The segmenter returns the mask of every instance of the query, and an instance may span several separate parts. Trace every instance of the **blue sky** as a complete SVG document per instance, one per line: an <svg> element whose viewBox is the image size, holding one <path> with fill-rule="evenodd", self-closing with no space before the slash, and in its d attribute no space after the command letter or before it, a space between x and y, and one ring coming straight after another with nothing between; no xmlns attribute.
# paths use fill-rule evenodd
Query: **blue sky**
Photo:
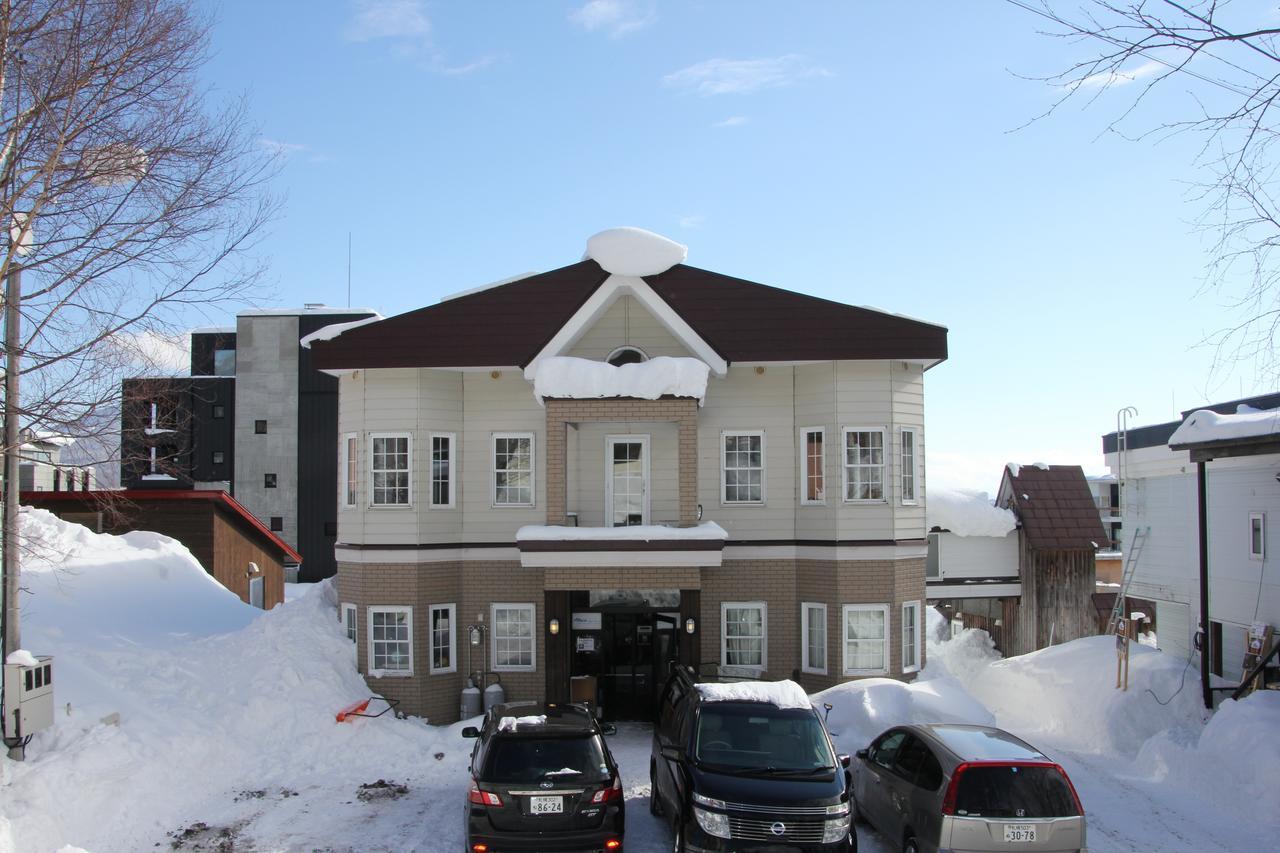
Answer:
<svg viewBox="0 0 1280 853"><path fill-rule="evenodd" d="M1024 127L1053 103L1057 91L1025 77L1053 73L1085 48L1040 37L1036 18L1006 3L540 2L210 2L216 20L205 80L218 96L248 95L262 142L288 158L275 184L288 200L258 252L271 261L261 304L347 303L347 233L353 234L352 302L392 314L433 303L444 295L521 273L578 261L588 236L607 227L636 224L687 244L694 265L815 295L917 316L949 326L951 358L926 374L927 446L931 483L994 490L1004 461L1074 463L1102 471L1099 435L1114 428L1116 409L1136 405L1139 424L1170 420L1176 409L1262 391L1251 365L1211 375L1212 351L1195 344L1230 321L1226 296L1200 292L1208 242L1193 229L1198 207L1187 199L1196 139L1134 142L1104 131L1130 102L1130 87L1115 87L1086 109L1082 100ZM1150 101L1137 120L1187 108L1188 94L1174 87Z"/></svg>

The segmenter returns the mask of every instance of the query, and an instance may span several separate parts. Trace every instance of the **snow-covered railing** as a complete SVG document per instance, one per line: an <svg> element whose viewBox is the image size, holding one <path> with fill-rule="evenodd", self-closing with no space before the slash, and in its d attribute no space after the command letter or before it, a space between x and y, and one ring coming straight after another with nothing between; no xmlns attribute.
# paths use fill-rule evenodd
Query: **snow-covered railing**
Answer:
<svg viewBox="0 0 1280 853"><path fill-rule="evenodd" d="M626 397L653 400L666 396L694 398L701 404L705 398L710 367L699 359L684 357L656 357L644 362L615 366L605 362L573 357L558 356L543 359L537 364L533 378L535 396L541 404L545 398L590 399Z"/></svg>

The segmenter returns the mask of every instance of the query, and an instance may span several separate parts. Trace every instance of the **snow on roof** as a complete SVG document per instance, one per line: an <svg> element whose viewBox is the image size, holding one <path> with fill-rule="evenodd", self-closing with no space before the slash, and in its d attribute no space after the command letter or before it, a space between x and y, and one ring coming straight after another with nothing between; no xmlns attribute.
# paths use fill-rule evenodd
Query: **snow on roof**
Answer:
<svg viewBox="0 0 1280 853"><path fill-rule="evenodd" d="M239 312L236 316L245 317L292 316L338 314L376 313L373 308L357 307L346 307L319 305L296 308L254 309Z"/></svg>
<svg viewBox="0 0 1280 853"><path fill-rule="evenodd" d="M639 277L659 274L684 261L687 256L687 247L655 233L635 227L620 227L602 231L589 238L585 257L594 260L606 271L618 275Z"/></svg>
<svg viewBox="0 0 1280 853"><path fill-rule="evenodd" d="M190 329L190 334L231 334L237 331L236 327L232 326L204 326Z"/></svg>
<svg viewBox="0 0 1280 853"><path fill-rule="evenodd" d="M535 271L530 271L480 285L440 297L439 302L445 302L478 293L528 278L540 274Z"/></svg>
<svg viewBox="0 0 1280 853"><path fill-rule="evenodd" d="M1170 447L1204 442L1254 438L1280 434L1280 409L1260 410L1242 404L1237 409L1237 414L1219 414L1210 410L1197 410L1187 417L1167 441Z"/></svg>
<svg viewBox="0 0 1280 853"><path fill-rule="evenodd" d="M980 536L1003 537L1016 528L1016 517L1011 510L995 507L985 492L969 490L953 490L928 488L926 494L926 527L931 530L937 527L960 536Z"/></svg>
<svg viewBox="0 0 1280 853"><path fill-rule="evenodd" d="M304 348L309 349L312 342L332 340L346 332L384 319L379 313L373 312L372 316L367 317L357 320L327 325L301 338L300 345Z"/></svg>
<svg viewBox="0 0 1280 853"><path fill-rule="evenodd" d="M695 686L705 702L760 702L774 705L779 708L810 709L812 705L807 694L798 684L790 680L784 680L775 682L751 681L732 683L699 683Z"/></svg>
<svg viewBox="0 0 1280 853"><path fill-rule="evenodd" d="M515 717L505 716L500 718L497 729L499 731L516 731L519 726L528 726L541 725L545 724L547 719L546 715L530 715L526 716Z"/></svg>
<svg viewBox="0 0 1280 853"><path fill-rule="evenodd" d="M27 666L36 666L39 662L32 653L24 649L17 649L6 656L5 663L10 665Z"/></svg>
<svg viewBox="0 0 1280 853"><path fill-rule="evenodd" d="M660 356L644 362L614 366L605 362L565 356L541 358L534 372L534 393L540 404L546 397L557 398L584 399L614 397L630 397L654 400L666 395L697 398L700 403L704 400L710 368L706 363L694 358Z"/></svg>
<svg viewBox="0 0 1280 853"><path fill-rule="evenodd" d="M528 525L520 527L516 534L517 541L557 541L620 540L624 541L685 540L711 540L727 538L727 532L715 522L707 521L692 527L676 527L660 525L646 525L619 527L582 527L543 525Z"/></svg>

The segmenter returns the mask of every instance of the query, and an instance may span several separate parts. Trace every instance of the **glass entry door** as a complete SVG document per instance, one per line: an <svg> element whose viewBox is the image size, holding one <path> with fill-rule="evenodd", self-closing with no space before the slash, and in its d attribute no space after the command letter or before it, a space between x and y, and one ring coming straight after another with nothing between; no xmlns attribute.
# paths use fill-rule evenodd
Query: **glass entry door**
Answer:
<svg viewBox="0 0 1280 853"><path fill-rule="evenodd" d="M623 435L619 436L608 436L606 440L606 525L614 527L642 525L648 523L649 508L648 491L649 467L648 455L649 437L645 435Z"/></svg>

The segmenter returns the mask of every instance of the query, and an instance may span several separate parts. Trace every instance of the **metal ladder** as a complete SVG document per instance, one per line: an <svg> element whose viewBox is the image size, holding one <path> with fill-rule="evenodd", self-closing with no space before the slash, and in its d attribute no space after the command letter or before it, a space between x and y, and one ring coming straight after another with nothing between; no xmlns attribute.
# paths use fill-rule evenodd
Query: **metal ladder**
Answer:
<svg viewBox="0 0 1280 853"><path fill-rule="evenodd" d="M1125 609L1125 602L1129 585L1136 570L1139 558L1149 534L1149 526L1136 530L1129 547L1126 551L1120 586L1107 625L1105 634L1114 634Z"/></svg>

